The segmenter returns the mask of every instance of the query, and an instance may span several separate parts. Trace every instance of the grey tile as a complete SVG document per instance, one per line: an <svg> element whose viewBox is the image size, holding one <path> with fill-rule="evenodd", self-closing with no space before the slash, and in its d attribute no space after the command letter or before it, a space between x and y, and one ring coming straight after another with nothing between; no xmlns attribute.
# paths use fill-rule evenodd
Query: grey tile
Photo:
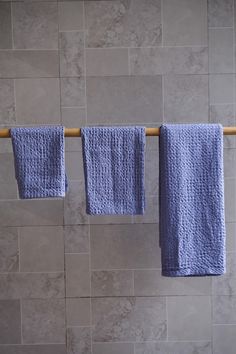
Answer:
<svg viewBox="0 0 236 354"><path fill-rule="evenodd" d="M89 216L89 223L92 225L102 225L121 224L126 224L133 223L133 219L132 216L122 215L93 215L95 216L91 215L93 216Z"/></svg>
<svg viewBox="0 0 236 354"><path fill-rule="evenodd" d="M65 248L65 252L68 253L85 253L89 252L89 227L86 225L67 225L69 226L64 226L64 232Z"/></svg>
<svg viewBox="0 0 236 354"><path fill-rule="evenodd" d="M90 298L67 298L66 301L66 305L67 325L68 327L73 326L89 326L90 324L90 310L91 312L90 305Z"/></svg>
<svg viewBox="0 0 236 354"><path fill-rule="evenodd" d="M135 344L135 353L138 354L212 354L211 346L211 342L208 342L204 341L202 342L169 342L143 343L139 343Z"/></svg>
<svg viewBox="0 0 236 354"><path fill-rule="evenodd" d="M134 296L144 296L175 295L211 295L211 279L208 277L184 277L170 278L161 276L161 270L134 270Z"/></svg>
<svg viewBox="0 0 236 354"><path fill-rule="evenodd" d="M133 296L133 271L122 271L116 270L118 271L93 271L91 277L92 296Z"/></svg>
<svg viewBox="0 0 236 354"><path fill-rule="evenodd" d="M236 149L226 148L228 149L224 149L224 175L225 177L234 178L236 177L236 171L235 167L236 159Z"/></svg>
<svg viewBox="0 0 236 354"><path fill-rule="evenodd" d="M208 122L208 77L205 75L179 75L175 76L164 76L164 122L188 123L192 123L196 122L201 123Z"/></svg>
<svg viewBox="0 0 236 354"><path fill-rule="evenodd" d="M66 354L66 347L65 345L57 344L52 344L46 345L40 344L42 345L14 345L0 346L0 350L1 354Z"/></svg>
<svg viewBox="0 0 236 354"><path fill-rule="evenodd" d="M145 124L158 122L162 121L162 80L161 76L150 77L150 76L134 77L123 76L125 77L91 77L87 78L87 82L88 124L117 124L123 123L127 124L142 123L146 119Z"/></svg>
<svg viewBox="0 0 236 354"><path fill-rule="evenodd" d="M229 252L231 253L226 253L226 275L229 276L235 276L236 274L236 253L234 252Z"/></svg>
<svg viewBox="0 0 236 354"><path fill-rule="evenodd" d="M174 2L171 0L165 0L163 3L163 42L165 46L207 45L207 1L203 0L196 1L194 0L178 0Z"/></svg>
<svg viewBox="0 0 236 354"><path fill-rule="evenodd" d="M231 222L236 221L236 180L227 178L226 180L225 178L225 216L226 222Z"/></svg>
<svg viewBox="0 0 236 354"><path fill-rule="evenodd" d="M210 104L230 104L234 103L234 75L230 74L218 74L216 75L210 75L209 78L209 94Z"/></svg>
<svg viewBox="0 0 236 354"><path fill-rule="evenodd" d="M27 227L19 228L20 252L20 271L24 272L31 272L64 271L64 252L63 231L62 227L58 226L40 226L38 227Z"/></svg>
<svg viewBox="0 0 236 354"><path fill-rule="evenodd" d="M168 297L167 300L168 324L168 339L171 340L189 340L187 341L202 340L203 341L211 339L211 300L209 296L188 296L182 297Z"/></svg>
<svg viewBox="0 0 236 354"><path fill-rule="evenodd" d="M161 45L162 36L161 23L161 1L146 0L145 3L141 0L132 0L130 1L120 0L114 1L96 1L85 1L86 28L87 30L87 47L129 47L152 46Z"/></svg>
<svg viewBox="0 0 236 354"><path fill-rule="evenodd" d="M86 327L73 327L67 329L67 353L70 354L90 354L92 353L91 348L91 337L90 328Z"/></svg>
<svg viewBox="0 0 236 354"><path fill-rule="evenodd" d="M19 49L57 49L58 45L58 35L57 28L58 30L57 17L57 4L54 2L19 2L12 4L13 28L13 32L14 48Z"/></svg>
<svg viewBox="0 0 236 354"><path fill-rule="evenodd" d="M55 50L21 50L13 51L5 50L0 52L0 77L7 78L16 78L39 77L55 77L59 75L59 63L58 52Z"/></svg>
<svg viewBox="0 0 236 354"><path fill-rule="evenodd" d="M226 274L220 277L213 278L212 283L212 291L213 295L236 295L236 276L230 276Z"/></svg>
<svg viewBox="0 0 236 354"><path fill-rule="evenodd" d="M93 343L93 354L122 354L133 354L134 352L134 344L128 343Z"/></svg>
<svg viewBox="0 0 236 354"><path fill-rule="evenodd" d="M11 184L5 183L1 183L0 194L0 199L3 200L17 199L17 187L16 183L9 183Z"/></svg>
<svg viewBox="0 0 236 354"><path fill-rule="evenodd" d="M65 198L64 203L64 221L65 225L86 224L88 223L88 217L86 213L85 199L84 184L82 181L69 181L69 189Z"/></svg>
<svg viewBox="0 0 236 354"><path fill-rule="evenodd" d="M19 267L18 241L18 236L17 229L15 228L10 227L8 228L1 228L0 231L0 272L13 272L18 271Z"/></svg>
<svg viewBox="0 0 236 354"><path fill-rule="evenodd" d="M5 49L12 48L12 32L11 13L11 3L0 3L0 49Z"/></svg>
<svg viewBox="0 0 236 354"><path fill-rule="evenodd" d="M160 267L160 250L158 244L158 225L154 224L133 224L128 225L91 225L90 229L91 235L91 265L94 270L124 269L147 268L155 268Z"/></svg>
<svg viewBox="0 0 236 354"><path fill-rule="evenodd" d="M0 123L1 125L5 124L9 125L14 124L16 123L15 110L14 86L14 84L13 80L7 79L0 79Z"/></svg>
<svg viewBox="0 0 236 354"><path fill-rule="evenodd" d="M80 76L84 75L84 37L83 32L78 32L72 31L74 32L61 32L60 35L60 77L71 77ZM76 4L78 2L72 2Z"/></svg>
<svg viewBox="0 0 236 354"><path fill-rule="evenodd" d="M90 278L89 259L89 255L85 254L66 254L65 260L66 262L66 297L81 297L90 296Z"/></svg>
<svg viewBox="0 0 236 354"><path fill-rule="evenodd" d="M22 201L16 200L12 201L0 201L0 222L1 226L13 226L48 225L58 225L62 224L63 218L63 207L62 200L20 200Z"/></svg>
<svg viewBox="0 0 236 354"><path fill-rule="evenodd" d="M233 25L233 0L223 0L225 1L217 0L208 0L208 23L210 27L232 27Z"/></svg>
<svg viewBox="0 0 236 354"><path fill-rule="evenodd" d="M234 109L234 105L232 104L224 104L222 105L210 105L210 122L215 123L220 123L224 126L234 126L235 124ZM224 136L224 147L235 147L235 137L233 136Z"/></svg>
<svg viewBox="0 0 236 354"><path fill-rule="evenodd" d="M233 28L221 28L219 29L209 29L209 69L210 73L234 73L234 62L233 39Z"/></svg>
<svg viewBox="0 0 236 354"><path fill-rule="evenodd" d="M60 124L60 100L59 79L53 78L42 78L40 79L19 79L15 80L16 104L16 108L17 120L18 124Z"/></svg>
<svg viewBox="0 0 236 354"><path fill-rule="evenodd" d="M23 343L26 344L40 343L44 344L49 343L65 343L65 303L64 299L35 299L33 300L23 300L21 305L22 309L22 333Z"/></svg>
<svg viewBox="0 0 236 354"><path fill-rule="evenodd" d="M62 124L66 126L67 127L81 127L85 125L86 125L86 112L85 108L81 107L61 107L62 120ZM82 151L81 140L79 137L78 139L74 138L67 138L65 142L65 147L66 151Z"/></svg>
<svg viewBox="0 0 236 354"><path fill-rule="evenodd" d="M85 85L84 78L68 77L70 78L61 78L61 105L67 107L76 106L76 107L85 105Z"/></svg>
<svg viewBox="0 0 236 354"><path fill-rule="evenodd" d="M159 176L159 155L157 151L153 150L148 150L150 151L146 151L145 162L145 192L146 196L158 196L158 192L159 190L158 186Z"/></svg>
<svg viewBox="0 0 236 354"><path fill-rule="evenodd" d="M21 320L20 305L20 301L18 300L1 300L0 303L0 344L14 344L21 343Z"/></svg>
<svg viewBox="0 0 236 354"><path fill-rule="evenodd" d="M14 159L12 153L3 153L1 154L0 155L0 183L2 184L6 183L6 180L9 183L14 183L15 181Z"/></svg>
<svg viewBox="0 0 236 354"><path fill-rule="evenodd" d="M213 326L213 354L223 354L221 353L234 354L235 352L235 343L236 329L236 325L226 325L228 326L220 325L216 325L218 326Z"/></svg>
<svg viewBox="0 0 236 354"><path fill-rule="evenodd" d="M216 324L236 324L236 315L235 311L236 301L236 296L231 295L229 296L214 296L213 299L213 323Z"/></svg>
<svg viewBox="0 0 236 354"><path fill-rule="evenodd" d="M65 152L65 159L66 171L68 179L73 180L77 180L84 181L84 177L83 160L82 154L76 151Z"/></svg>
<svg viewBox="0 0 236 354"><path fill-rule="evenodd" d="M103 48L98 48L94 49L90 48L91 49L86 49L86 76L114 76L129 75L128 49L124 48L107 48L109 49Z"/></svg>
<svg viewBox="0 0 236 354"><path fill-rule="evenodd" d="M157 195L155 196L151 196L147 195L146 197L146 201L145 212L143 215L135 215L133 218L133 222L143 224L141 223L147 224L151 223L151 224L155 223L159 223L159 199ZM156 183L158 184L158 179Z"/></svg>
<svg viewBox="0 0 236 354"><path fill-rule="evenodd" d="M59 31L63 31L82 30L83 28L83 5L82 1L68 1L64 2L60 2L58 3L59 23Z"/></svg>
<svg viewBox="0 0 236 354"><path fill-rule="evenodd" d="M157 340L166 340L166 302L164 297L143 298L125 297L123 298L92 298L92 305L93 331L93 342L127 342Z"/></svg>
<svg viewBox="0 0 236 354"><path fill-rule="evenodd" d="M131 75L151 75L174 74L204 74L208 73L208 47L203 47L159 47L154 48L130 48L130 65Z"/></svg>
<svg viewBox="0 0 236 354"><path fill-rule="evenodd" d="M227 252L236 252L236 223L226 223L226 248Z"/></svg>
<svg viewBox="0 0 236 354"><path fill-rule="evenodd" d="M64 273L6 273L4 274L0 274L0 299L13 299L26 298L30 299L39 298L63 298L65 295L64 277Z"/></svg>

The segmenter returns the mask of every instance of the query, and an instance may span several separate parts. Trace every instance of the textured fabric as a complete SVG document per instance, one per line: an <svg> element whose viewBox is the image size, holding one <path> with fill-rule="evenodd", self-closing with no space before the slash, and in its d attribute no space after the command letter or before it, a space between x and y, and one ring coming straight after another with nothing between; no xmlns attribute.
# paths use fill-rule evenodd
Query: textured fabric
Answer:
<svg viewBox="0 0 236 354"><path fill-rule="evenodd" d="M18 185L20 199L55 197L64 197L67 186L67 182L65 174L64 153L64 128L60 126L50 127L46 127L24 128L12 128L11 131L12 144L13 148L15 165L15 173Z"/></svg>
<svg viewBox="0 0 236 354"><path fill-rule="evenodd" d="M162 275L167 276L212 275L219 275L225 273L225 235L224 202L223 159L223 130L220 124L195 124L191 125L183 124L178 125L168 124L161 126L160 137L160 242L162 250Z"/></svg>
<svg viewBox="0 0 236 354"><path fill-rule="evenodd" d="M145 136L145 127L92 127L90 128L82 128L81 132L82 138L83 155L85 179L86 191L86 210L88 214L92 215L105 214L103 215L116 214L143 214L144 210L144 170Z"/></svg>

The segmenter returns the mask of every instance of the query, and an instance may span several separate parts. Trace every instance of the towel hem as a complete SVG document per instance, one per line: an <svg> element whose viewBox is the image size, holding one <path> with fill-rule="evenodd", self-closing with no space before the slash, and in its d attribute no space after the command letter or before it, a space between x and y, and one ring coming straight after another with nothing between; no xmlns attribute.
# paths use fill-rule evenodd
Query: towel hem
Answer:
<svg viewBox="0 0 236 354"><path fill-rule="evenodd" d="M190 276L207 276L207 275L211 276L218 275L222 275L226 273L226 269L221 267L220 268L214 267L216 268L208 268L204 269L200 268L188 268L172 270L166 270L162 269L162 275L165 276L173 277Z"/></svg>

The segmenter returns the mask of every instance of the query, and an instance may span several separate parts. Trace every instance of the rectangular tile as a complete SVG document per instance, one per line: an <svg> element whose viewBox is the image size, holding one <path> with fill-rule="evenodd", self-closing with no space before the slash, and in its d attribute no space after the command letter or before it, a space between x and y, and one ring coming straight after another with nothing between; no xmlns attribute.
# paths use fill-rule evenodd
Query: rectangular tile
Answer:
<svg viewBox="0 0 236 354"><path fill-rule="evenodd" d="M65 225L86 224L88 223L88 216L86 213L85 197L84 182L82 181L69 181L69 189L64 200L64 221Z"/></svg>
<svg viewBox="0 0 236 354"><path fill-rule="evenodd" d="M66 254L65 260L66 264L66 297L83 297L90 296L90 277L89 260L89 256L86 254Z"/></svg>
<svg viewBox="0 0 236 354"><path fill-rule="evenodd" d="M220 123L224 126L234 126L235 124L234 109L234 105L232 104L222 104L220 105L210 105L210 122L215 123ZM224 147L235 147L235 136L224 136Z"/></svg>
<svg viewBox="0 0 236 354"><path fill-rule="evenodd" d="M236 325L226 325L228 326L220 325L216 325L218 326L213 326L213 353L216 354L223 354L221 353L234 354L235 352L235 343L236 329Z"/></svg>
<svg viewBox="0 0 236 354"><path fill-rule="evenodd" d="M90 298L67 298L66 301L66 311L67 325L68 327L73 326L89 326L91 321L90 316L91 309L90 306Z"/></svg>
<svg viewBox="0 0 236 354"><path fill-rule="evenodd" d="M133 354L134 352L134 344L128 343L93 343L93 354L122 354Z"/></svg>
<svg viewBox="0 0 236 354"><path fill-rule="evenodd" d="M84 36L83 32L78 32L75 31L71 32L61 32L60 35L60 77L67 77L84 76ZM79 2L72 2L76 4Z"/></svg>
<svg viewBox="0 0 236 354"><path fill-rule="evenodd" d="M10 227L8 228L0 228L0 272L15 272L19 270L19 261L18 240L18 233L16 228Z"/></svg>
<svg viewBox="0 0 236 354"><path fill-rule="evenodd" d="M84 353L88 354L92 354L91 347L91 333L90 328L86 327L72 327L67 329L67 354Z"/></svg>
<svg viewBox="0 0 236 354"><path fill-rule="evenodd" d="M64 226L64 232L65 248L65 252L68 253L88 253L89 251L89 227L86 225L67 225L69 226Z"/></svg>
<svg viewBox="0 0 236 354"><path fill-rule="evenodd" d="M236 223L226 223L226 248L227 252L236 252Z"/></svg>
<svg viewBox="0 0 236 354"><path fill-rule="evenodd" d="M236 180L234 179L226 178L224 182L225 188L225 213L226 222L231 222L236 221Z"/></svg>
<svg viewBox="0 0 236 354"><path fill-rule="evenodd" d="M59 31L69 31L82 30L84 25L83 22L84 22L83 15L83 3L80 1L63 1L58 3L59 25Z"/></svg>
<svg viewBox="0 0 236 354"><path fill-rule="evenodd" d="M91 275L91 286L92 296L133 296L133 271L93 271Z"/></svg>
<svg viewBox="0 0 236 354"><path fill-rule="evenodd" d="M15 107L14 86L14 81L9 79L0 79L0 124L2 125L6 124L7 125L12 125L16 123ZM0 52L0 57L1 55L1 50ZM1 58L0 60L0 65L1 63Z"/></svg>
<svg viewBox="0 0 236 354"><path fill-rule="evenodd" d="M14 158L12 153L1 153L0 156L0 184L5 183L6 181L13 184L15 181L15 175L14 162Z"/></svg>
<svg viewBox="0 0 236 354"><path fill-rule="evenodd" d="M198 342L194 342L190 341L192 342L169 342L139 343L135 344L135 353L138 354L212 354L211 346L211 342L207 341Z"/></svg>
<svg viewBox="0 0 236 354"><path fill-rule="evenodd" d="M236 171L235 167L236 159L236 149L226 148L228 149L224 149L224 175L225 177L234 178L236 177Z"/></svg>
<svg viewBox="0 0 236 354"><path fill-rule="evenodd" d="M65 152L65 159L66 171L68 179L73 180L77 180L84 181L84 177L83 160L82 154L77 152L71 151L69 152Z"/></svg>
<svg viewBox="0 0 236 354"><path fill-rule="evenodd" d="M0 3L0 49L5 49L12 48L12 32L11 13L11 3L5 2L7 3Z"/></svg>
<svg viewBox="0 0 236 354"><path fill-rule="evenodd" d="M233 36L233 28L219 28L217 29L209 29L209 69L210 73L234 73L234 58L233 45L234 41Z"/></svg>
<svg viewBox="0 0 236 354"><path fill-rule="evenodd" d="M84 107L61 107L62 123L64 126L69 127L80 127L86 125L86 111ZM65 147L66 151L81 151L82 149L81 143L81 139L69 138L67 138L65 142Z"/></svg>
<svg viewBox="0 0 236 354"><path fill-rule="evenodd" d="M46 345L40 344L42 345L10 345L0 346L0 350L1 354L66 354L66 346L64 345L52 344Z"/></svg>
<svg viewBox="0 0 236 354"><path fill-rule="evenodd" d="M21 320L20 305L20 301L18 300L1 300L0 303L0 344L14 344L21 343Z"/></svg>
<svg viewBox="0 0 236 354"><path fill-rule="evenodd" d="M85 106L85 83L84 78L74 77L68 77L66 78L61 78L61 105L64 107L74 107Z"/></svg>
<svg viewBox="0 0 236 354"><path fill-rule="evenodd" d="M214 296L213 299L213 323L216 324L236 324L236 316L235 312L236 300L236 296Z"/></svg>
<svg viewBox="0 0 236 354"><path fill-rule="evenodd" d="M232 27L234 22L233 15L234 0L225 0L224 1L220 0L208 0L208 23L209 27Z"/></svg>

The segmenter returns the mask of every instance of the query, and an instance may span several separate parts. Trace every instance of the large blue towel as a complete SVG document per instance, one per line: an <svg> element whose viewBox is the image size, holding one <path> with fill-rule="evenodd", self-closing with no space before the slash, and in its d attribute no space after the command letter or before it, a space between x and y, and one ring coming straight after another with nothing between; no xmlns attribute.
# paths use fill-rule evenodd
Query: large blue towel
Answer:
<svg viewBox="0 0 236 354"><path fill-rule="evenodd" d="M162 272L164 276L219 275L225 273L225 235L224 202L223 159L223 130L220 124L181 124L177 125L171 124L163 124L160 131L160 242L162 250Z"/></svg>
<svg viewBox="0 0 236 354"><path fill-rule="evenodd" d="M81 129L85 178L86 194L86 212L91 215L95 215L102 214L106 215L117 214L143 214L144 210L144 171L145 127L89 127Z"/></svg>
<svg viewBox="0 0 236 354"><path fill-rule="evenodd" d="M64 127L60 126L44 126L46 127L24 128L12 128L11 131L12 144L13 148L15 165L15 173L18 185L20 199L55 197L64 197L67 185L67 182L65 174L64 153Z"/></svg>

